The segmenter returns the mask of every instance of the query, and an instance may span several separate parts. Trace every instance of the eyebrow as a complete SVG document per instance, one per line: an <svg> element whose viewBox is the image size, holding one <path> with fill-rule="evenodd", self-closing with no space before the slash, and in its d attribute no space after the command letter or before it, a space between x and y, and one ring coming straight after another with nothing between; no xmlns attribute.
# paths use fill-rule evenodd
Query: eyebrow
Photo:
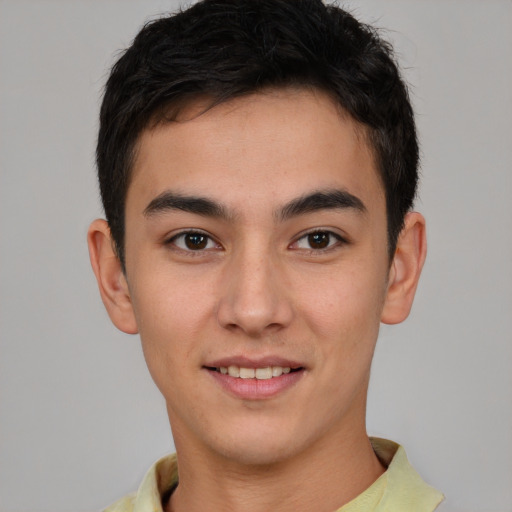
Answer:
<svg viewBox="0 0 512 512"><path fill-rule="evenodd" d="M330 190L319 191L300 197L291 201L282 208L278 213L278 217L282 220L286 220L293 217L322 210L343 209L341 210L349 209L354 210L360 213L366 213L367 209L364 204L359 198L345 190L335 189L328 189Z"/></svg>
<svg viewBox="0 0 512 512"><path fill-rule="evenodd" d="M367 210L363 202L357 197L345 190L335 189L317 191L294 199L278 210L276 217L282 221L298 216L322 210L343 209L352 209L364 214ZM165 191L152 200L144 210L144 216L149 217L175 210L182 211L203 216L224 219L230 219L234 217L223 205L211 199L205 197L184 195L175 192Z"/></svg>
<svg viewBox="0 0 512 512"><path fill-rule="evenodd" d="M165 191L150 202L144 210L144 216L149 217L162 213L177 210L195 214L207 217L212 217L226 219L230 217L226 209L218 203L210 199L202 197L182 195L174 192Z"/></svg>

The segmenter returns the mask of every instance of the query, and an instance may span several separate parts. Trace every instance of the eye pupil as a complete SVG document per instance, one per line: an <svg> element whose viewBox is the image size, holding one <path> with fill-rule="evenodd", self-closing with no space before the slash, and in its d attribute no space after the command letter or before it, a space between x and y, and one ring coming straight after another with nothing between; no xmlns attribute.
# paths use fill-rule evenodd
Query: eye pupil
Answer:
<svg viewBox="0 0 512 512"><path fill-rule="evenodd" d="M311 248L318 249L322 249L328 246L330 241L330 237L329 233L322 232L313 233L308 235L308 242Z"/></svg>
<svg viewBox="0 0 512 512"><path fill-rule="evenodd" d="M206 248L208 241L208 237L199 233L190 233L185 236L185 244L189 250L200 250Z"/></svg>

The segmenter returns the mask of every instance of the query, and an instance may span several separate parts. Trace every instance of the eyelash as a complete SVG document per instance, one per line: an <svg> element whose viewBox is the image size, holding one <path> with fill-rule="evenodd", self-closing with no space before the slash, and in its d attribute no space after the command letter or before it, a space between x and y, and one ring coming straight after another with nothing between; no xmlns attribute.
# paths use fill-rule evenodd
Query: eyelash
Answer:
<svg viewBox="0 0 512 512"><path fill-rule="evenodd" d="M341 245L345 245L349 243L345 238L338 234L327 229L316 229L312 231L304 233L288 246L292 249L306 251L312 254L319 255L332 250ZM174 249L190 256L197 256L206 251L210 251L213 249L218 249L222 247L208 233L198 230L189 230L178 233L165 242L166 245L172 245ZM195 236L202 237L201 241L205 242L205 246L196 248L186 247L180 247L176 241L183 239L188 236ZM327 245L324 247L311 248L311 242L308 238L317 235L327 235ZM299 242L305 239L310 247L298 247ZM217 247L207 247L213 243ZM183 241L184 245L186 245L186 241Z"/></svg>
<svg viewBox="0 0 512 512"><path fill-rule="evenodd" d="M195 256L210 250L219 248L221 246L210 235L205 232L198 230L189 230L187 231L183 231L174 235L169 239L165 243L165 245L172 245L174 249L179 251L190 256ZM206 241L206 247L192 248L180 247L177 242L180 238L184 240L187 236L194 236L203 237ZM208 247L212 242L217 247ZM187 243L184 241L184 246Z"/></svg>
<svg viewBox="0 0 512 512"><path fill-rule="evenodd" d="M328 245L325 247L314 248L310 246L311 247L305 248L301 248L297 247L296 250L303 250L307 251L312 254L322 254L328 251L334 250L336 248L342 245L345 245L349 243L347 239L336 233L330 230L326 229L317 229L303 234L294 241L291 245L291 247L296 246L302 240L307 240L309 237L317 235L327 235L328 239ZM311 242L309 239L306 243L310 244Z"/></svg>

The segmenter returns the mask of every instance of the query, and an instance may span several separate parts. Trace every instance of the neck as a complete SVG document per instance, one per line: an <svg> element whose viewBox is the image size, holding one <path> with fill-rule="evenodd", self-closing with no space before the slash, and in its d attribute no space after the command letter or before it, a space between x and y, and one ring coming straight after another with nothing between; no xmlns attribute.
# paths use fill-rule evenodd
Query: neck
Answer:
<svg viewBox="0 0 512 512"><path fill-rule="evenodd" d="M238 512L265 512L272 510L283 512L304 512L314 510L318 512L332 512L352 500L367 488L385 471L374 453L364 428L344 435L327 436L306 452L290 459L263 466L244 465L215 456L205 454L180 445L179 436L174 435L179 459L179 484L168 503L166 512L203 512L206 503L209 511Z"/></svg>

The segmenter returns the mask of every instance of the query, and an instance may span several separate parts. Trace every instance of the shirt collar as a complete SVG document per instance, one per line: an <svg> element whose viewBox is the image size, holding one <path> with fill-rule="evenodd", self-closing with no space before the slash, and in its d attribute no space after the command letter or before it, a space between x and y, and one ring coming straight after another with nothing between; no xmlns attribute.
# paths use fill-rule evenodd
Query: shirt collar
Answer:
<svg viewBox="0 0 512 512"><path fill-rule="evenodd" d="M425 483L410 464L404 450L400 445L388 440L377 438L370 438L374 451L381 462L388 470L366 490L352 501L342 507L338 512L352 512L363 511L385 512L389 510L396 512L408 512L412 510L420 510L417 505L421 505L421 510L427 512L433 511L444 498L440 492ZM178 467L176 454L165 457L156 462L147 473L135 497L133 512L163 512L162 505L162 498L169 495L178 483ZM374 504L371 508L367 508L370 502Z"/></svg>

